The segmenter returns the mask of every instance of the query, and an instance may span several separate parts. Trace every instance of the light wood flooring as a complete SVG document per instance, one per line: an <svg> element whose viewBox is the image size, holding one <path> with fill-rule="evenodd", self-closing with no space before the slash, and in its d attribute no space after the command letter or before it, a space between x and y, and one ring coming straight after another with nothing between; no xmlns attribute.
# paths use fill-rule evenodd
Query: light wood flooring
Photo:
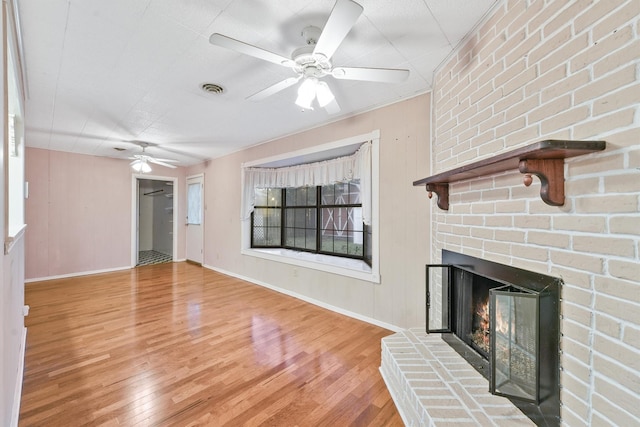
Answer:
<svg viewBox="0 0 640 427"><path fill-rule="evenodd" d="M171 263L141 267L121 272L27 284L25 299L32 309L25 322L28 329L20 426L192 426L201 425L224 426L260 425L271 426L401 426L402 422L378 370L380 363L380 339L392 332L332 312L264 288L187 263Z"/></svg>

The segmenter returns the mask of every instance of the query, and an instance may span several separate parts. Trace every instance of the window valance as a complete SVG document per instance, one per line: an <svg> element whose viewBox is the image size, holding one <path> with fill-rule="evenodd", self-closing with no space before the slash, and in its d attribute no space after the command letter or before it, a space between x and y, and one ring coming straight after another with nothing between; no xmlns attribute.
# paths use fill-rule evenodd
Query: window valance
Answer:
<svg viewBox="0 0 640 427"><path fill-rule="evenodd" d="M371 142L366 142L352 155L319 162L279 168L243 168L244 184L242 202L242 220L248 220L254 208L255 198L255 188L284 188L327 185L356 179L360 179L360 186L363 220L366 225L371 225L371 182L372 178L371 169Z"/></svg>

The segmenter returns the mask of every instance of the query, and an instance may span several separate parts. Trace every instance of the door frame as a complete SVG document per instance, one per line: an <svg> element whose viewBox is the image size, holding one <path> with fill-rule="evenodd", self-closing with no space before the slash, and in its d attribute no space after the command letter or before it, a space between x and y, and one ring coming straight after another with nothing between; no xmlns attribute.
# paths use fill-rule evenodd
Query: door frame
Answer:
<svg viewBox="0 0 640 427"><path fill-rule="evenodd" d="M186 200L188 197L188 183L189 179L197 178L201 178L202 187L201 190L201 220L202 248L202 264L204 267L205 251L204 241L205 225L205 215L206 211L205 192L205 176L204 172L192 175L190 175L185 178L185 209L184 218L186 218L188 209L186 206L188 204L188 200ZM185 229L185 260L187 257L188 247L188 239L187 232Z"/></svg>
<svg viewBox="0 0 640 427"><path fill-rule="evenodd" d="M132 188L131 195L132 199L131 208L131 268L136 267L138 260L138 240L139 236L138 229L139 205L138 180L142 179L147 180L154 180L166 182L169 181L173 183L173 211L172 220L173 218L172 250L173 261L177 261L178 239L178 225L177 216L179 195L178 182L178 177L173 177L142 174L132 174Z"/></svg>

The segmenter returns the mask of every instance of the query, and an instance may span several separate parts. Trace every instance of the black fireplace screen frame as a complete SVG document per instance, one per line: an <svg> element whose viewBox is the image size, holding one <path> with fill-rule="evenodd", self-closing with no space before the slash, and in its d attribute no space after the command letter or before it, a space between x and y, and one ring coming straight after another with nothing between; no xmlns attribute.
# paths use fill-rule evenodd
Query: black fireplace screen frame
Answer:
<svg viewBox="0 0 640 427"><path fill-rule="evenodd" d="M443 276L442 285L442 295L443 299L442 310L450 306L450 299L449 286L452 282L452 274L453 266L449 264L429 264L425 266L426 286L426 293L425 297L426 305L426 333L451 333L452 331L450 327L451 323L451 311L448 310L441 315L441 322L448 326L436 329L432 329L429 327L431 318L430 319L431 303L430 270L433 268L441 268L446 269L447 273L446 280ZM448 302L445 306L444 301Z"/></svg>
<svg viewBox="0 0 640 427"><path fill-rule="evenodd" d="M492 394L508 397L517 396L523 400L533 402L537 404L546 397L545 391L541 386L541 377L540 365L545 362L540 360L540 343L546 336L544 325L540 323L541 318L540 312L548 298L546 293L540 293L524 288L508 285L490 289L491 344L491 363L490 390ZM497 354L504 354L502 358ZM497 350L502 347L502 351Z"/></svg>
<svg viewBox="0 0 640 427"><path fill-rule="evenodd" d="M522 286L544 295L546 301L539 313L544 330L545 336L539 343L540 350L544 355L543 363L539 366L542 394L540 402L532 402L510 397L510 400L538 425L545 426L560 426L560 296L562 279L489 261L450 251L442 250L442 264L431 264L426 266L426 333L442 333L445 341L470 362L472 366L490 381L492 373L488 363L465 343L452 333L452 316L456 316L456 308L452 306L452 295L455 291L456 281L469 276L469 274L483 277L504 285ZM434 268L442 268L442 329L429 329L430 321L432 297L430 290L430 270Z"/></svg>

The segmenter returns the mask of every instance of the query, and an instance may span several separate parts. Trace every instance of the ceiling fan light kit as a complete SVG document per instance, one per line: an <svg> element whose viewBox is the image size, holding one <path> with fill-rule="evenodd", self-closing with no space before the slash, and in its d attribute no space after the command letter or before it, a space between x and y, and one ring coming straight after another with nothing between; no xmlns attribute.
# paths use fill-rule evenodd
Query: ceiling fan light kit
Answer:
<svg viewBox="0 0 640 427"><path fill-rule="evenodd" d="M176 168L176 166L170 163L174 163L177 161L170 159L159 159L152 156L146 153L146 148L151 144L144 142L132 142L137 145L138 145L142 148L142 152L138 154L134 154L130 159L134 160L130 164L131 168L136 172L141 173L148 173L152 171L152 169L148 163L153 163L159 165L171 168Z"/></svg>
<svg viewBox="0 0 640 427"><path fill-rule="evenodd" d="M296 104L304 109L312 109L313 100L317 99L319 105L332 114L341 111L327 83L319 80L328 75L338 79L368 81L386 83L400 83L409 77L409 70L399 69L333 67L330 59L352 28L363 11L363 7L352 0L337 0L323 29L313 26L305 27L301 33L307 45L293 51L291 59L218 33L212 34L209 39L211 44L225 48L282 66L291 68L298 76L288 78L248 97L251 101L260 101L293 85L302 79L303 81L298 90Z"/></svg>
<svg viewBox="0 0 640 427"><path fill-rule="evenodd" d="M295 103L304 109L313 109L312 104L313 101L316 96L316 90L317 80L314 78L306 78L303 82L299 87L298 91L298 95Z"/></svg>
<svg viewBox="0 0 640 427"><path fill-rule="evenodd" d="M152 171L152 169L146 161L142 160L135 160L135 161L131 163L131 168L135 171L139 173L148 173Z"/></svg>
<svg viewBox="0 0 640 427"><path fill-rule="evenodd" d="M327 107L328 104L335 100L335 96L334 96L326 82L320 81L314 77L310 77L305 79L298 89L298 95L295 103L304 109L308 109L313 110L312 104L314 99L317 99L319 106L323 108Z"/></svg>
<svg viewBox="0 0 640 427"><path fill-rule="evenodd" d="M324 108L331 102L335 100L335 97L331 91L327 83L323 81L317 82L316 91L316 95L319 105Z"/></svg>

